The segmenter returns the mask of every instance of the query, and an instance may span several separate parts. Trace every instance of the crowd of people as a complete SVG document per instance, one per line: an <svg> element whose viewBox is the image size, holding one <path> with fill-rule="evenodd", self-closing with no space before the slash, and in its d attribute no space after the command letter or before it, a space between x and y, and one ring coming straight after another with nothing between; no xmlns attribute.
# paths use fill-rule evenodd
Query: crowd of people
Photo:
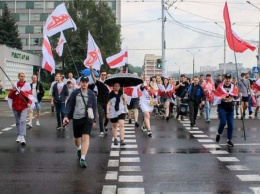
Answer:
<svg viewBox="0 0 260 194"><path fill-rule="evenodd" d="M192 79L187 78L183 73L177 81L172 77L167 78L159 76L147 77L142 77L143 81L140 85L122 88L121 83L115 83L111 86L106 85L105 81L108 75L106 71L100 71L99 78L95 77L93 69L90 69L91 76L82 76L79 80L74 79L72 73L68 73L68 79L61 73L55 74L55 80L51 85L50 91L52 112L55 108L57 123L57 130L64 130L67 124L72 120L73 132L80 166L84 168L87 166L86 157L89 147L89 142L91 130L96 124L98 118L100 132L99 137L103 138L108 131L108 126L109 120L112 124L113 145L125 146L124 135L124 121L127 119L129 124L134 123L135 127L140 127L146 133L148 137L152 137L151 114L155 116L164 118L167 123L173 115L173 110L177 110L174 118L183 120L186 115L189 118L191 127L195 127L197 116L205 112L205 122L209 124L211 120L211 106L216 104L217 108L219 121L218 131L216 135L216 142L219 142L225 126L227 125L228 129L227 140L227 145L233 148L232 138L234 123L234 113L244 119L247 109L250 116L253 114L252 106L256 107L255 112L255 116L257 116L260 103L260 87L249 80L249 73L242 73L240 79L232 78L231 74L219 75L215 81L210 74L207 73L204 80L204 75L196 76ZM18 73L18 82L12 85L13 87L8 96L9 105L13 110L16 121L17 137L16 141L25 146L26 126L33 127L32 119L33 115L33 109L37 111L36 125L40 126L40 114L41 106L40 104L45 92L42 85L38 80L36 75L32 75L32 84L25 82L25 73ZM142 118L142 122L140 125L138 119L140 111ZM29 122L26 124L27 112L29 112ZM181 107L186 104L186 109L183 113ZM120 140L117 136L118 126L119 128ZM90 86L90 78L93 80Z"/></svg>

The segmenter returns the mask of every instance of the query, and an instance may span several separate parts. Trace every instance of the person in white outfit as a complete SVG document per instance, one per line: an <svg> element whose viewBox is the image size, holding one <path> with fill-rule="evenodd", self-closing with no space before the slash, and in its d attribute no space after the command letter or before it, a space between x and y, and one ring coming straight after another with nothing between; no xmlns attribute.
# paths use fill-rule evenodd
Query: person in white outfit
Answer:
<svg viewBox="0 0 260 194"><path fill-rule="evenodd" d="M112 124L112 131L114 139L114 145L118 145L117 134L117 128L119 124L120 134L120 146L122 146L126 145L124 141L124 122L125 116L127 112L125 109L127 102L126 96L120 88L120 84L119 83L115 83L113 87L113 91L110 92L108 98L109 100L107 104L107 118L110 119L110 120Z"/></svg>

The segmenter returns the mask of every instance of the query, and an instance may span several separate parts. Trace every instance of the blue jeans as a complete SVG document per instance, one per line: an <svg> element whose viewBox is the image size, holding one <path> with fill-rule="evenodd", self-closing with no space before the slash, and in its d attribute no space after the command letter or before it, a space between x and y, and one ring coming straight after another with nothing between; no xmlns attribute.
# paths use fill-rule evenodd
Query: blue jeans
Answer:
<svg viewBox="0 0 260 194"><path fill-rule="evenodd" d="M56 111L57 126L60 127L61 127L61 125L63 121L65 109L65 102L56 102L54 103Z"/></svg>
<svg viewBox="0 0 260 194"><path fill-rule="evenodd" d="M248 96L248 111L252 112L252 101L250 93Z"/></svg>
<svg viewBox="0 0 260 194"><path fill-rule="evenodd" d="M228 111L225 109L220 105L218 107L218 113L220 122L219 125L218 130L218 134L222 134L223 131L226 124L227 124L228 128L228 140L231 140L232 138L234 122L234 109L231 110L233 111Z"/></svg>
<svg viewBox="0 0 260 194"><path fill-rule="evenodd" d="M206 101L205 105L206 107L206 119L207 121L210 120L210 116L211 106L209 101Z"/></svg>

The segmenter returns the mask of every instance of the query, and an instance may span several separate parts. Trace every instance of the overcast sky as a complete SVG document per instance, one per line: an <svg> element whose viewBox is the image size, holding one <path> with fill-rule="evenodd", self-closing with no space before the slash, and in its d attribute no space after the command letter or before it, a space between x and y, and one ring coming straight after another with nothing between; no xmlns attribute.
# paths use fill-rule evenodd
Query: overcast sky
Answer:
<svg viewBox="0 0 260 194"><path fill-rule="evenodd" d="M178 71L181 64L181 72L192 73L192 61L193 55L185 50L188 50L194 53L200 50L195 56L195 71L199 71L199 66L216 66L224 61L224 30L219 26L224 27L223 11L225 0L177 0L168 10L169 14L165 12L167 20L165 24L166 54L166 63L169 71ZM121 21L122 29L121 33L123 38L122 47L128 46L129 52L129 57L128 62L135 66L143 66L144 54L153 54L161 56L161 40L162 24L161 0L147 0L141 1L127 0L122 0L122 6ZM259 39L259 33L260 11L247 3L246 0L227 0L228 4L231 23L235 23L232 28L238 36L256 46ZM256 66L257 62L256 58L257 52L257 48L254 52L248 50L241 54L237 54L237 63L243 63L244 67L251 67ZM227 45L226 58L226 62L234 62L234 54ZM251 0L250 2L260 8L260 0ZM181 23L176 23L172 18ZM216 21L220 26L215 24Z"/></svg>

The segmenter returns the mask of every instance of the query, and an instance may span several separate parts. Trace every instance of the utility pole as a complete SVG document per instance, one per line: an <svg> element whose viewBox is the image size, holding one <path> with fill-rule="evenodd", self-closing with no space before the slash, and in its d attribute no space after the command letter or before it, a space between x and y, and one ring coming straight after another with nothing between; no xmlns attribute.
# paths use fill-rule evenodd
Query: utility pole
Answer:
<svg viewBox="0 0 260 194"><path fill-rule="evenodd" d="M162 0L162 57L161 61L162 65L162 75L165 77L167 73L166 68L165 53L166 46L165 35L165 24L166 20L165 13L164 0Z"/></svg>

